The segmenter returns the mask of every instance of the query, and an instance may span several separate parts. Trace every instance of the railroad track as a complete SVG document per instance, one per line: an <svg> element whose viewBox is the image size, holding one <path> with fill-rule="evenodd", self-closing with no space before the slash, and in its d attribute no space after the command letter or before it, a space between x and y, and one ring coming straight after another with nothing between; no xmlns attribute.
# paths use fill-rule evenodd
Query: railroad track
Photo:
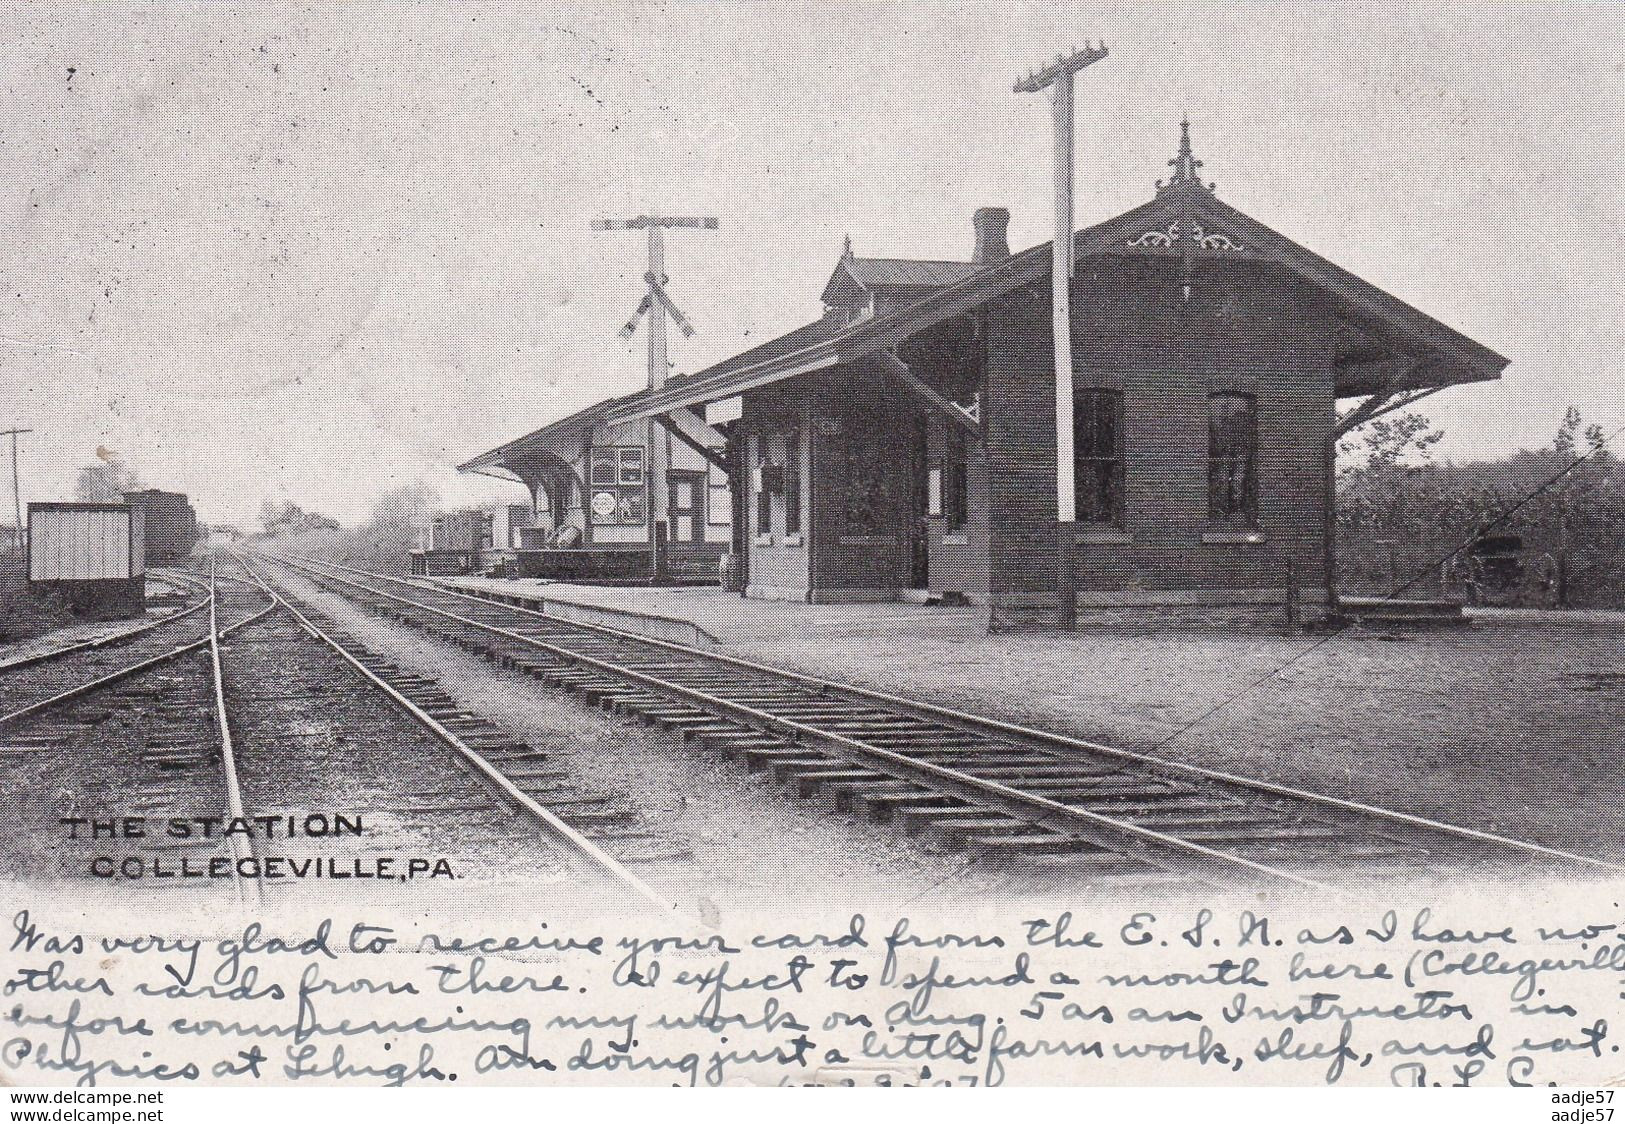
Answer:
<svg viewBox="0 0 1625 1124"><path fill-rule="evenodd" d="M110 668L84 645L66 646L6 678L5 712L0 713L0 759L7 775L7 801L17 801L16 822L42 821L32 827L40 838L57 838L62 815L72 812L86 820L148 815L217 819L241 814L219 662L220 640L257 622L276 606L258 590L219 592L212 573L206 579L180 575L202 591L202 601L178 615L138 630L140 635L119 648L124 658ZM178 871L186 865L205 866L218 856L240 861L248 854L242 838L200 834L143 838L143 880L154 870ZM183 616L190 622L180 635L159 627ZM239 893L250 902L256 896L253 885L239 883ZM30 796L55 792L56 799L29 804ZM100 877L120 876L116 867ZM109 757L109 745L124 751ZM26 692L17 690L26 676Z"/></svg>
<svg viewBox="0 0 1625 1124"><path fill-rule="evenodd" d="M574 894L603 903L607 894L641 908L670 909L670 903L626 866L635 858L672 856L648 850L649 834L628 829L632 816L602 797L564 791L561 774L541 751L461 707L429 679L410 673L375 652L319 610L271 587L246 560L237 560L248 580L287 611L227 647L228 661L235 670L228 693L239 702L239 724L249 729L242 756L245 787L260 793L256 805L289 813L314 773L356 769L355 762L327 760L312 766L290 742L288 729L320 714L377 748L387 738L368 695L382 695L414 730L450 753L435 762L418 739L397 747L396 759L379 780L394 789L374 795L371 803L389 828L350 839L359 854L375 854L380 847L413 850L416 841L450 824L457 829L456 845L493 855L533 845L538 830L548 846L548 856L568 877ZM334 686L334 670L349 672L365 691L360 698ZM332 858L346 839L330 836L316 842L325 858ZM355 717L338 716L338 695L349 695ZM544 872L532 869L522 875L535 890ZM311 643L319 645L324 659L312 661ZM620 856L609 853L617 843L625 845Z"/></svg>
<svg viewBox="0 0 1625 1124"><path fill-rule="evenodd" d="M1532 866L1545 873L1618 873L1620 867L1526 842L1005 723L668 642L555 618L459 592L316 560L277 557L277 561L336 594L619 712L632 714L770 771L800 794L961 844L973 858L1113 876L1159 870L1222 886L1277 884L1331 888L1381 881L1507 874L1509 867Z"/></svg>
<svg viewBox="0 0 1625 1124"><path fill-rule="evenodd" d="M208 582L181 571L170 571L166 574L189 588L191 597L180 595L182 602L172 612L109 635L48 647L34 653L0 662L0 710L18 708L30 701L46 698L70 685L140 663L153 656L165 654L182 643L197 640L206 635L210 592ZM178 595L170 594L160 599L173 604Z"/></svg>
<svg viewBox="0 0 1625 1124"><path fill-rule="evenodd" d="M185 874L226 858L234 871L266 872L274 855L283 870L313 858L343 871L350 860L368 861L398 844L401 864L440 845L532 854L540 826L549 854L524 874L535 887L550 869L574 891L604 902L604 892L665 909L668 903L578 829L537 799L537 790L553 776L538 766L546 757L454 706L427 681L412 677L373 655L329 621L280 597L244 561L217 556L202 576L179 575L202 593L186 635L158 635L113 668L66 658L51 663L51 674L23 704L0 714L0 767L6 804L26 837L56 838L63 814L95 819L146 815L159 825L179 817L195 827L184 839L153 831L137 843L119 839L75 852L69 866L102 848L143 864L139 878L145 886L217 885L221 879ZM224 832L224 824L306 822L310 810L338 811L330 792L347 784L359 742L394 755L382 772L400 782L362 836L324 829L316 835L277 828ZM267 877L236 877L237 896L250 907L294 881ZM350 691L342 666L397 704L404 719L392 726L368 695ZM312 733L336 747L337 760L316 761L305 742ZM575 819L609 815L585 800ZM457 751L432 761L437 745ZM119 868L103 877L137 878Z"/></svg>
<svg viewBox="0 0 1625 1124"><path fill-rule="evenodd" d="M0 665L0 737L8 726L81 698L101 692L113 685L208 648L219 634L229 635L275 606L259 590L217 596L213 576L172 571L172 575L193 586L201 594L196 603L165 617L111 637L60 646ZM140 697L141 691L132 691L131 699Z"/></svg>

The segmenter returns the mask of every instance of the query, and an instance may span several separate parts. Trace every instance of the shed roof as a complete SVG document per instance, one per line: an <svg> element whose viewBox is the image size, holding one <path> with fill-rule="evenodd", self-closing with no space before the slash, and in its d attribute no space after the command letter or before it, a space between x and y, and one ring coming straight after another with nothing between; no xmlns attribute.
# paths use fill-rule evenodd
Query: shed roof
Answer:
<svg viewBox="0 0 1625 1124"><path fill-rule="evenodd" d="M567 469L581 454L599 425L616 423L607 417L612 407L629 400L634 395L595 403L485 452L458 466L456 471L487 475L524 483L526 477L538 475L536 470ZM717 442L721 437L693 415L682 415L678 423L689 436L701 442Z"/></svg>

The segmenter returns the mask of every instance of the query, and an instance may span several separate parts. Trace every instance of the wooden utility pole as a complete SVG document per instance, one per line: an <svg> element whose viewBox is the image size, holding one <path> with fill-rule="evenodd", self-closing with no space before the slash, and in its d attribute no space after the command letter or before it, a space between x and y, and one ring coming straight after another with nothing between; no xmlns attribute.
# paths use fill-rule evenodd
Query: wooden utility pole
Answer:
<svg viewBox="0 0 1625 1124"><path fill-rule="evenodd" d="M0 435L9 435L11 439L11 457L13 484L15 535L16 544L20 550L25 543L25 531L22 521L18 459L18 445L19 435L34 432L27 428L14 428L0 432Z"/></svg>
<svg viewBox="0 0 1625 1124"><path fill-rule="evenodd" d="M1087 45L1016 81L1013 91L1026 94L1051 89L1054 124L1054 238L1052 252L1052 311L1055 393L1057 535L1056 544L1057 584L1057 624L1066 630L1076 626L1076 577L1073 559L1076 533L1073 386L1071 343L1070 282L1073 274L1074 74L1108 55L1103 41L1097 48Z"/></svg>
<svg viewBox="0 0 1625 1124"><path fill-rule="evenodd" d="M717 230L720 222L714 217L684 217L640 216L630 219L606 219L592 221L594 231L647 230L648 267L645 276L647 291L634 313L620 331L622 338L631 338L641 318L651 313L648 322L648 388L655 391L665 384L668 370L667 316L671 317L686 338L694 335L693 327L671 299L665 288L670 278L665 274L663 230L674 228ZM667 517L669 449L669 437L664 429L651 420L646 422L649 454L650 514L651 540L657 526L663 525Z"/></svg>

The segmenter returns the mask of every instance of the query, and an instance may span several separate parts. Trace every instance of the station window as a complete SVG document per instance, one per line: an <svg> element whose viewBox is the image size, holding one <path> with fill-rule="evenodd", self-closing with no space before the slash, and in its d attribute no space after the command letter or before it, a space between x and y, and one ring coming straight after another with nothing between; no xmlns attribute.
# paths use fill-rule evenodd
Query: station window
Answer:
<svg viewBox="0 0 1625 1124"><path fill-rule="evenodd" d="M802 533L802 447L800 430L791 429L786 436L786 449L784 475L785 535L794 535Z"/></svg>
<svg viewBox="0 0 1625 1124"><path fill-rule="evenodd" d="M1115 390L1081 390L1074 395L1074 453L1076 520L1081 523L1121 525L1123 519L1124 452L1122 430L1122 393Z"/></svg>
<svg viewBox="0 0 1625 1124"><path fill-rule="evenodd" d="M732 523L732 506L728 473L720 466L713 463L708 468L708 498L706 506L706 517L709 524L716 526L726 526Z"/></svg>
<svg viewBox="0 0 1625 1124"><path fill-rule="evenodd" d="M772 533L771 510L771 493L768 487L769 468L768 441L764 435L753 439L755 444L755 464L753 472L753 486L756 502L756 532L759 536Z"/></svg>
<svg viewBox="0 0 1625 1124"><path fill-rule="evenodd" d="M947 533L958 533L965 530L968 519L968 478L965 446L962 441L956 439L950 441L947 458L944 465L943 479L942 512L945 518Z"/></svg>
<svg viewBox="0 0 1625 1124"><path fill-rule="evenodd" d="M1257 522L1257 410L1254 396L1224 391L1209 395L1209 452L1208 471L1209 521L1214 525L1252 528Z"/></svg>

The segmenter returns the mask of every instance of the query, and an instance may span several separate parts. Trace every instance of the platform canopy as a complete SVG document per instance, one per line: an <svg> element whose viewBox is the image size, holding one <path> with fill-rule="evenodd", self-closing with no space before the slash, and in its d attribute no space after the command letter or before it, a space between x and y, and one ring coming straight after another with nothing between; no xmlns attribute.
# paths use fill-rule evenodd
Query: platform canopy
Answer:
<svg viewBox="0 0 1625 1124"><path fill-rule="evenodd" d="M1176 173L1147 203L1074 235L1076 260L1116 256L1166 257L1183 263L1188 279L1193 262L1226 259L1277 269L1318 289L1342 320L1335 360L1338 397L1399 393L1497 379L1510 360L1224 203L1194 174L1200 163L1191 156L1187 132L1175 161ZM921 331L978 308L1018 288L1049 280L1052 243L1047 242L983 267L959 262L957 270L934 269L929 280L942 282L905 306L856 322L834 313L694 374L672 378L663 388L630 396L607 406L606 420L616 423L719 401L768 384L885 353Z"/></svg>
<svg viewBox="0 0 1625 1124"><path fill-rule="evenodd" d="M594 404L479 455L458 466L458 472L486 475L529 485L562 473L580 479L575 466L585 453L599 427L619 423L608 416L612 408L630 401L629 396ZM683 410L676 410L673 432L684 443L702 451L723 441L722 435L696 416Z"/></svg>
<svg viewBox="0 0 1625 1124"><path fill-rule="evenodd" d="M486 475L527 484L562 470L574 476L574 462L579 459L597 427L605 422L609 408L629 400L624 398L597 403L490 450L458 466L458 472Z"/></svg>

